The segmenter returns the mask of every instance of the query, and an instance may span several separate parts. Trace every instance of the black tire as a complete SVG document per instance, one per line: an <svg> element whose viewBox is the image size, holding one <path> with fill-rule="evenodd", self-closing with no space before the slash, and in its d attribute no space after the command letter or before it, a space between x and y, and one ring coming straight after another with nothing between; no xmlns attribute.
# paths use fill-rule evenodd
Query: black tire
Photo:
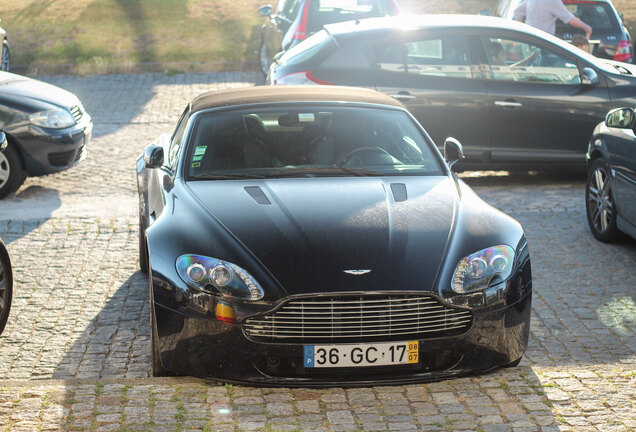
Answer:
<svg viewBox="0 0 636 432"><path fill-rule="evenodd" d="M148 274L148 251L147 244L145 236L145 226L143 223L141 215L139 221L139 265L140 269L143 273Z"/></svg>
<svg viewBox="0 0 636 432"><path fill-rule="evenodd" d="M610 171L607 165L603 159L599 158L592 163L588 171L586 187L586 211L588 223L594 237L603 242L614 242L619 238L620 234L617 228L616 221L616 210L613 199L613 193L611 188L610 175Z"/></svg>
<svg viewBox="0 0 636 432"><path fill-rule="evenodd" d="M12 269L8 253L4 244L0 238L0 334L1 334L6 324L10 310L13 287L13 282Z"/></svg>
<svg viewBox="0 0 636 432"><path fill-rule="evenodd" d="M152 283L151 276L149 276L149 289L150 311L150 321L151 331L150 335L151 349L151 373L153 377L159 377L172 375L169 371L162 366L160 358L160 353L156 328L156 319L155 315Z"/></svg>
<svg viewBox="0 0 636 432"><path fill-rule="evenodd" d="M259 49L259 63L261 71L265 77L266 76L267 76L270 64L269 55L267 48L267 47L262 39Z"/></svg>
<svg viewBox="0 0 636 432"><path fill-rule="evenodd" d="M2 51L0 59L0 70L5 71L10 71L11 64L10 59L10 50L8 42L5 38L3 41L2 47Z"/></svg>
<svg viewBox="0 0 636 432"><path fill-rule="evenodd" d="M16 148L10 143L4 151L0 151L0 199L5 197L11 193L15 192L25 180L26 174L23 168L21 158Z"/></svg>

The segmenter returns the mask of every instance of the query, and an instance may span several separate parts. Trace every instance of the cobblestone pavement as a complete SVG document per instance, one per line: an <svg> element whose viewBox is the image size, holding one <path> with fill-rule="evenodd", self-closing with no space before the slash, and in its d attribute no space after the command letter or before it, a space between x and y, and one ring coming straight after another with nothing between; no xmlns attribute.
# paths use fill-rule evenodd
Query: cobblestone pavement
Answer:
<svg viewBox="0 0 636 432"><path fill-rule="evenodd" d="M146 277L137 270L137 206L134 161L145 145L162 133L169 132L189 99L205 90L259 83L257 74L206 74L167 75L159 74L43 78L78 94L96 122L88 159L67 172L27 180L15 196L0 202L0 235L6 242L14 262L15 290L9 322L0 339L0 431L71 430L167 430L259 430L378 431L388 430L559 431L636 431L636 242L627 239L612 246L594 240L586 224L583 201L584 179L575 176L492 173L462 173L462 177L490 203L517 218L527 231L533 260L534 294L530 342L521 366L487 374L426 384L362 389L274 389L224 385L194 378L148 378L150 365L149 320Z"/></svg>

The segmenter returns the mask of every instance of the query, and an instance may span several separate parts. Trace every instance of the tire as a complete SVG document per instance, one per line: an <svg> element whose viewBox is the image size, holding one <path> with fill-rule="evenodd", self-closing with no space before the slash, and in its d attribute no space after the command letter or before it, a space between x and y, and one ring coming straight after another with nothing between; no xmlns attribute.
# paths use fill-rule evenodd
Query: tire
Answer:
<svg viewBox="0 0 636 432"><path fill-rule="evenodd" d="M13 286L12 269L8 253L4 244L0 238L0 334L2 333L7 321L11 305Z"/></svg>
<svg viewBox="0 0 636 432"><path fill-rule="evenodd" d="M521 357L503 366L504 368L508 368L515 367L519 365L523 357Z"/></svg>
<svg viewBox="0 0 636 432"><path fill-rule="evenodd" d="M150 311L150 320L151 332L150 336L151 348L151 376L155 377L159 377L172 375L169 371L162 366L160 358L160 353L156 328L156 322L153 293L152 292L152 281L149 275L149 289Z"/></svg>
<svg viewBox="0 0 636 432"><path fill-rule="evenodd" d="M26 174L22 166L21 158L16 148L9 143L9 145L4 151L0 151L0 199L5 197L11 193L15 192L25 180Z"/></svg>
<svg viewBox="0 0 636 432"><path fill-rule="evenodd" d="M2 45L2 53L0 59L0 70L5 71L10 71L11 62L10 61L10 50L8 42L5 38Z"/></svg>
<svg viewBox="0 0 636 432"><path fill-rule="evenodd" d="M262 39L261 44L259 50L259 62L261 71L265 77L266 76L267 76L269 68L270 62L267 47Z"/></svg>
<svg viewBox="0 0 636 432"><path fill-rule="evenodd" d="M586 187L586 211L588 223L594 237L603 242L615 242L619 237L619 232L616 223L616 210L613 199L610 178L610 171L607 165L603 159L599 158L593 162L588 171Z"/></svg>
<svg viewBox="0 0 636 432"><path fill-rule="evenodd" d="M147 244L145 236L145 226L143 223L141 215L139 218L139 268L143 273L148 274L149 267L148 264L148 251Z"/></svg>

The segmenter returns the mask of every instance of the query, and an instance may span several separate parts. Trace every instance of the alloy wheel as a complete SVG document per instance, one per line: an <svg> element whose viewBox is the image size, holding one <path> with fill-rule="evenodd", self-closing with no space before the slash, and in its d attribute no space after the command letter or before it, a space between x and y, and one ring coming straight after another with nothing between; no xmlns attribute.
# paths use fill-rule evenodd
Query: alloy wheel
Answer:
<svg viewBox="0 0 636 432"><path fill-rule="evenodd" d="M602 166L598 166L594 171L588 185L588 210L591 222L596 230L600 233L604 233L609 229L612 222L612 218L614 213L614 206L612 198L611 188L607 170Z"/></svg>
<svg viewBox="0 0 636 432"><path fill-rule="evenodd" d="M5 155L1 152L0 153L0 188L1 188L8 182L11 172L10 164L8 160Z"/></svg>

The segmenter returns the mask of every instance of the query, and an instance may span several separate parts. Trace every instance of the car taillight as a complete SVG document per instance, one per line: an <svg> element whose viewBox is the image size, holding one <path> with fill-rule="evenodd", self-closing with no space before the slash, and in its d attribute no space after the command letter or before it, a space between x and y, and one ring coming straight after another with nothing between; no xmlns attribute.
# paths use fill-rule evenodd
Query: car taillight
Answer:
<svg viewBox="0 0 636 432"><path fill-rule="evenodd" d="M617 61L626 62L631 60L631 55L632 45L630 41L624 40L620 40L618 44L613 60Z"/></svg>
<svg viewBox="0 0 636 432"><path fill-rule="evenodd" d="M322 80L315 77L311 71L300 71L302 72L297 72L286 75L275 81L275 85L334 85L333 83Z"/></svg>
<svg viewBox="0 0 636 432"><path fill-rule="evenodd" d="M306 0L304 5L301 20L293 35L293 39L299 41L303 40L307 38L307 18L310 0Z"/></svg>

